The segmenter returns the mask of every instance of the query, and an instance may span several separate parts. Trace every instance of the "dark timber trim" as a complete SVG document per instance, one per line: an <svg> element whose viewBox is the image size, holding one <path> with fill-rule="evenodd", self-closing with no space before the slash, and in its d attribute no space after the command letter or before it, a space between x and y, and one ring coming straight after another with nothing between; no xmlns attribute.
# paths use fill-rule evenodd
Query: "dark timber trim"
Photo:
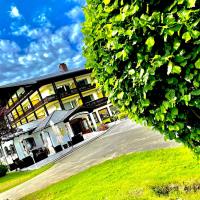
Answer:
<svg viewBox="0 0 200 200"><path fill-rule="evenodd" d="M23 107L20 101L20 99L16 91L15 95L16 94L19 104L20 108L21 107L23 114L25 117L25 119L28 124L28 120L26 116L25 116L25 112ZM17 106L16 109L17 111Z"/></svg>
<svg viewBox="0 0 200 200"><path fill-rule="evenodd" d="M52 87L53 85L54 91L55 93L58 98L59 103L62 110L65 110L65 108L61 98L61 95L60 95L56 86L55 82L52 82Z"/></svg>
<svg viewBox="0 0 200 200"><path fill-rule="evenodd" d="M38 118L34 109L33 103L32 102L30 98L30 96L28 96L28 99L30 104L33 111L33 113L37 121Z"/></svg>
<svg viewBox="0 0 200 200"><path fill-rule="evenodd" d="M83 97L82 93L79 88L78 83L75 77L72 78L76 87L81 100L82 100L83 105L85 105L86 102L85 101Z"/></svg>
<svg viewBox="0 0 200 200"><path fill-rule="evenodd" d="M36 89L39 95L41 101L42 101L45 112L48 117L49 115L47 108L45 104L44 99L43 99L41 94L39 88Z"/></svg>

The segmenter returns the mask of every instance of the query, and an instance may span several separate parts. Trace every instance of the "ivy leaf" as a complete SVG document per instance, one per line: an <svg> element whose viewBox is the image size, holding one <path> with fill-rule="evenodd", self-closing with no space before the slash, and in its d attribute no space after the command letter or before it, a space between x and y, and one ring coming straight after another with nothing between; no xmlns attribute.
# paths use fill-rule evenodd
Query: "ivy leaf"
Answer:
<svg viewBox="0 0 200 200"><path fill-rule="evenodd" d="M188 107L188 104L191 99L191 95L190 94L189 95L185 95L181 98L185 101L185 103Z"/></svg>
<svg viewBox="0 0 200 200"><path fill-rule="evenodd" d="M174 89L170 89L166 94L165 96L168 100L172 100L175 96L175 90Z"/></svg>
<svg viewBox="0 0 200 200"><path fill-rule="evenodd" d="M181 67L179 66L173 66L172 69L172 73L176 74L180 74L181 72Z"/></svg>
<svg viewBox="0 0 200 200"><path fill-rule="evenodd" d="M174 64L170 61L168 64L167 72L167 76L168 75L171 73L173 65Z"/></svg>
<svg viewBox="0 0 200 200"><path fill-rule="evenodd" d="M195 63L195 67L198 69L200 69L200 57Z"/></svg>
<svg viewBox="0 0 200 200"><path fill-rule="evenodd" d="M186 43L190 40L191 40L191 36L189 32L185 32L182 36L182 39L184 39Z"/></svg>
<svg viewBox="0 0 200 200"><path fill-rule="evenodd" d="M178 39L175 39L173 46L174 49L176 50L180 47L181 43Z"/></svg>
<svg viewBox="0 0 200 200"><path fill-rule="evenodd" d="M118 93L117 98L119 99L123 99L124 94L123 90L122 92Z"/></svg>
<svg viewBox="0 0 200 200"><path fill-rule="evenodd" d="M176 108L172 108L171 113L171 114L176 116L177 114L178 116L178 109Z"/></svg>
<svg viewBox="0 0 200 200"><path fill-rule="evenodd" d="M195 6L196 0L187 0L188 4L188 8L196 7Z"/></svg>
<svg viewBox="0 0 200 200"><path fill-rule="evenodd" d="M151 104L150 103L149 99L146 99L141 102L143 107L147 107Z"/></svg>
<svg viewBox="0 0 200 200"><path fill-rule="evenodd" d="M128 74L129 72L129 75L132 75L136 72L134 71L136 70L133 69L129 70Z"/></svg>
<svg viewBox="0 0 200 200"><path fill-rule="evenodd" d="M178 4L183 4L184 0L178 0Z"/></svg>
<svg viewBox="0 0 200 200"><path fill-rule="evenodd" d="M199 89L192 91L191 94L195 96L200 96L200 89Z"/></svg>
<svg viewBox="0 0 200 200"><path fill-rule="evenodd" d="M149 50L154 46L155 42L154 38L155 37L151 36L146 40L145 44L147 45L148 50Z"/></svg>
<svg viewBox="0 0 200 200"><path fill-rule="evenodd" d="M106 67L106 72L107 70L108 74L112 74L112 73L114 69L115 68L111 65L109 65Z"/></svg>
<svg viewBox="0 0 200 200"><path fill-rule="evenodd" d="M108 5L109 4L111 0L103 0L105 5Z"/></svg>

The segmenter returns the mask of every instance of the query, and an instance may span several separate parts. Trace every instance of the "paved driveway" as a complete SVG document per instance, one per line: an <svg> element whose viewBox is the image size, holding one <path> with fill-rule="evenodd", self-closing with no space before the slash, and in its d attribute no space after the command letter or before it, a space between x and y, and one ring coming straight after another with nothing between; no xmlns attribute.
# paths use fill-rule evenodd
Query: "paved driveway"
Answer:
<svg viewBox="0 0 200 200"><path fill-rule="evenodd" d="M109 131L98 139L75 151L71 154L61 160L57 161L55 165L51 168L43 173L32 179L16 187L5 192L0 194L0 200L14 200L19 199L26 195L46 187L49 185L57 182L75 174L86 169L91 166L95 165L104 161L118 156L124 154L131 152L141 151L155 149L168 147L172 147L178 145L174 142L166 142L163 140L163 136L148 128L139 126L133 123L129 120L125 120L116 125Z"/></svg>

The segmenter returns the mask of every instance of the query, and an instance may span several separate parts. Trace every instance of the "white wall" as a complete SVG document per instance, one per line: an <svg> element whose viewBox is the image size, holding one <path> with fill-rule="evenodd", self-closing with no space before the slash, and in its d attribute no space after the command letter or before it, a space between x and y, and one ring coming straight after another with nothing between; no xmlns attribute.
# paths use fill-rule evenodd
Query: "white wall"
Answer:
<svg viewBox="0 0 200 200"><path fill-rule="evenodd" d="M13 143L13 140L9 140L11 141L7 141L3 143L2 143L1 147L2 146L4 153L5 157L6 155L6 159L8 163L8 164L12 164L14 162L12 161L18 158L17 154L7 155L6 150L5 152L5 147L7 147L10 151L10 145L14 144Z"/></svg>

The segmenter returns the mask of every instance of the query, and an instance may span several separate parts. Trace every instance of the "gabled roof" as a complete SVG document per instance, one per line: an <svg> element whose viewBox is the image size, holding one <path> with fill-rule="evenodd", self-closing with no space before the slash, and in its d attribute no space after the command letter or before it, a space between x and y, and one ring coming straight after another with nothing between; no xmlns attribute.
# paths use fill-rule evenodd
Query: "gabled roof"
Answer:
<svg viewBox="0 0 200 200"><path fill-rule="evenodd" d="M67 117L71 115L71 113L72 113L78 109L76 108L66 111L64 110L56 110L44 119L35 130L34 132L38 132L44 130L44 129L50 127L53 123L54 125L64 121Z"/></svg>
<svg viewBox="0 0 200 200"><path fill-rule="evenodd" d="M33 121L26 124L22 125L18 127L18 131L15 133L14 133L11 135L6 136L2 137L2 141L7 141L12 140L12 139L28 132L32 131L37 128L42 121L42 119L38 119L38 120Z"/></svg>
<svg viewBox="0 0 200 200"><path fill-rule="evenodd" d="M67 111L65 110L56 110L44 119L34 131L34 133L37 132L44 130L44 129L49 127L53 125L55 125L61 122L62 122L66 123L69 119L70 117L79 112L84 111L92 112L93 110L93 108L86 107L82 106L80 106Z"/></svg>
<svg viewBox="0 0 200 200"><path fill-rule="evenodd" d="M86 72L88 71L88 72L91 70L86 70L85 68L77 68L70 70L66 72L58 72L54 73L41 76L30 79L25 80L12 83L0 86L0 89L15 87L19 87L23 86L36 84L36 83L52 79L61 77L65 77L67 75L71 76L76 75L76 73L82 72Z"/></svg>
<svg viewBox="0 0 200 200"><path fill-rule="evenodd" d="M24 87L27 92L32 90L36 86L40 86L48 84L54 81L56 81L55 82L63 79L72 78L76 76L78 76L92 72L91 71L84 68L75 68L66 72L59 72L42 76L31 79L8 84L0 86L0 105L5 106L8 100L10 95L14 94L20 87Z"/></svg>

